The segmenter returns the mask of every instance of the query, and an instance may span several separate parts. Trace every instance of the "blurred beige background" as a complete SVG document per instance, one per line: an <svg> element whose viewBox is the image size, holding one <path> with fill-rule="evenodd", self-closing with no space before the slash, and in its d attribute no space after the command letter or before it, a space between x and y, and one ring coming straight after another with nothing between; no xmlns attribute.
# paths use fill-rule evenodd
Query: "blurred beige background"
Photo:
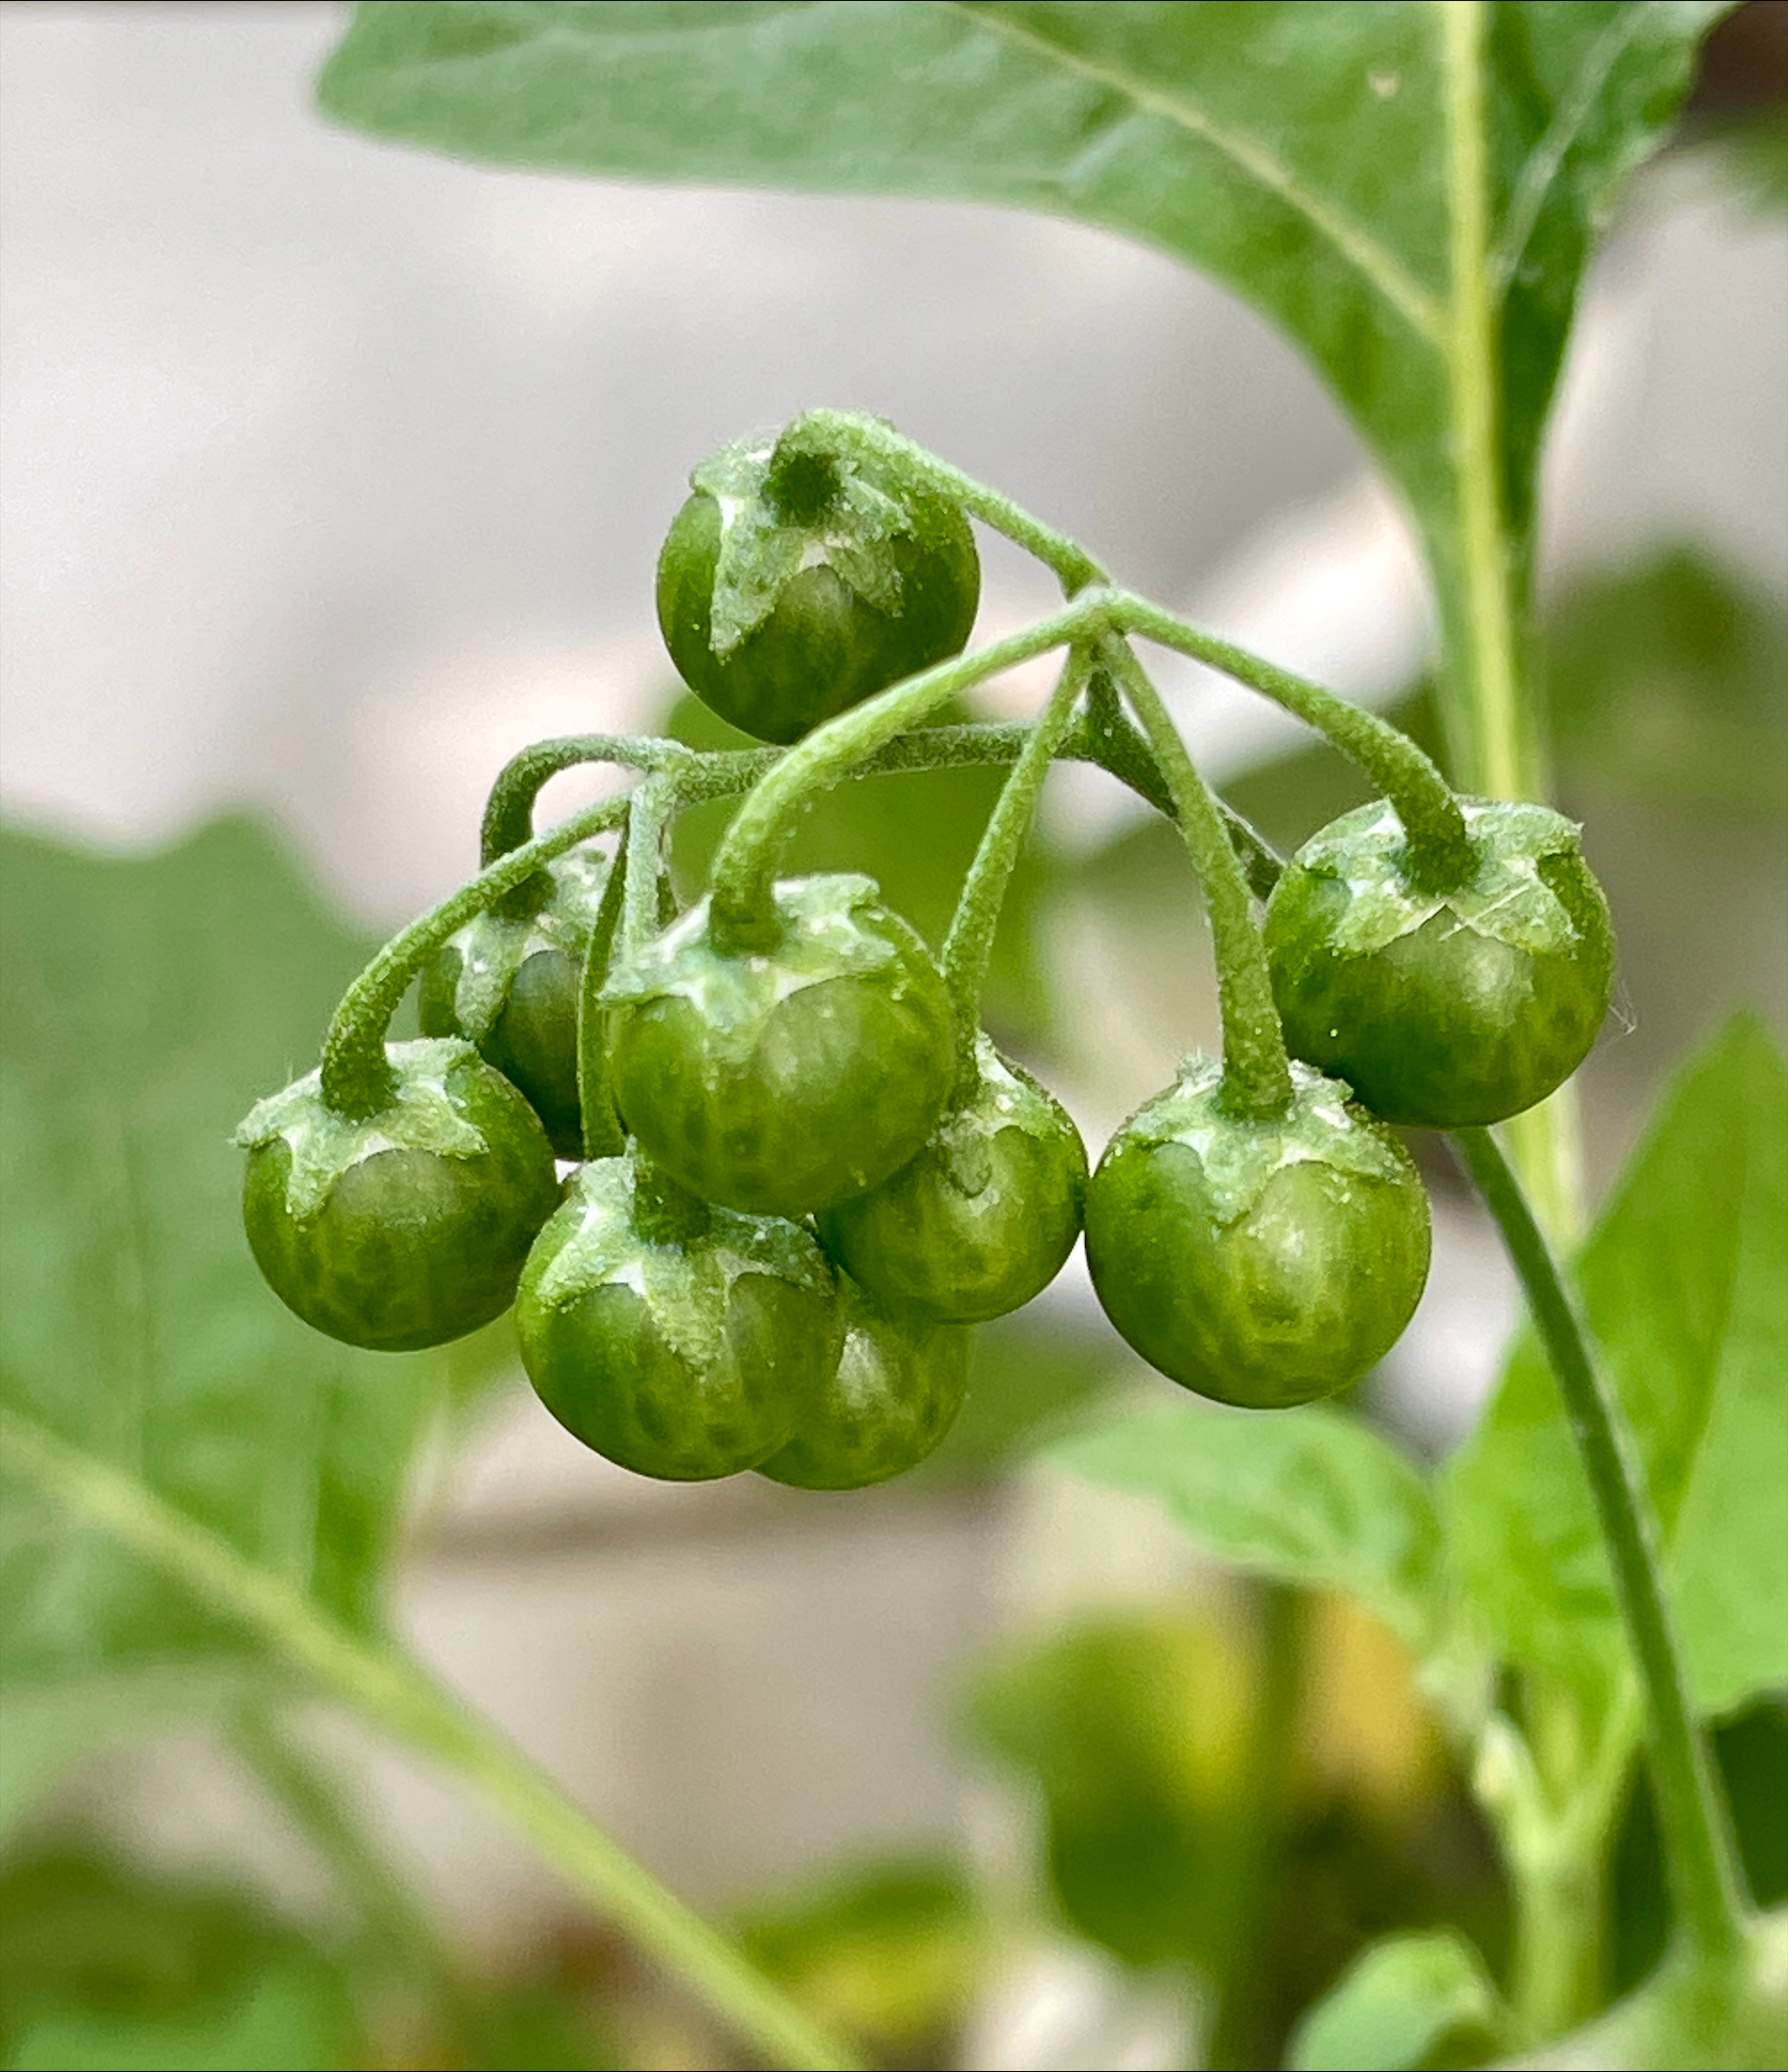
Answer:
<svg viewBox="0 0 1788 2072"><path fill-rule="evenodd" d="M650 614L651 567L689 465L725 439L819 401L877 410L1084 538L1129 581L1360 697L1393 695L1423 664L1429 616L1406 533L1336 411L1287 346L1223 291L1101 233L978 208L643 189L473 170L332 133L308 112L308 83L343 11L290 6L0 6L1 524L0 785L11 815L110 843L161 839L225 806L265 809L355 914L393 926L471 868L482 793L510 752L545 733L650 723L670 682ZM1011 1817L964 1771L947 1732L950 1690L987 1632L1080 1596L1152 1590L1188 1573L1176 1542L1145 1511L1034 1473L999 1498L905 1500L897 1489L773 1524L735 1490L663 1491L605 1469L518 1396L443 1488L439 1533L412 1567L403 1610L422 1647L683 1891L714 1903L852 1850L973 1830L996 1853ZM1554 455L1548 571L1608 564L1647 543L1688 537L1776 590L1788 589L1788 236L1682 167L1652 175L1594 276ZM1210 1014L1202 974L1161 971L1146 939L1068 912L1056 941L1058 981L1086 1007L1074 1104L1093 1135L1161 1080ZM1434 1288L1386 1385L1419 1437L1454 1433L1488 1382L1510 1300L1492 1248L1462 1210L1446 1209ZM364 1754L402 1843L466 1924L495 1944L525 1937L557 1902L525 1853L424 1778ZM170 1851L234 1851L252 1813L172 1743L82 1780ZM1285 751L1282 725L1188 667L1167 674L1196 751L1222 775ZM1085 2044L1086 1980L1023 2062L1070 2064L1090 2048L1173 2062L1149 2008ZM1658 1065L1642 1039L1599 1066L1592 1094L1622 1139ZM1788 949L1765 901L1714 947L1734 994ZM1125 804L1068 780L1051 807L1063 840L1089 850L1123 831ZM1048 594L1014 558L990 556L985 631L1017 620ZM1690 1034L1720 1004L1699 980L1678 1017Z"/></svg>

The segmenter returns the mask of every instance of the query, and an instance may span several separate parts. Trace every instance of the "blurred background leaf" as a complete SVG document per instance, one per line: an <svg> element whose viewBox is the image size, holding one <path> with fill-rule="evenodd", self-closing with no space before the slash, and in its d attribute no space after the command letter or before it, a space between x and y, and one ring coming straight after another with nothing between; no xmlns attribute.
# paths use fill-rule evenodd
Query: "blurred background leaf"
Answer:
<svg viewBox="0 0 1788 2072"><path fill-rule="evenodd" d="M1410 1659L1388 1629L1335 1595L1221 1589L1200 1604L1088 1616L999 1651L970 1691L965 1727L1035 1808L1039 1874L1062 1921L1135 1968L1176 1967L1197 1977L1206 2005L1204 2064L1246 2066L1278 2062L1294 2020L1374 1938L1451 1920L1499 1954L1507 1927L1493 1850L1416 1689Z"/></svg>
<svg viewBox="0 0 1788 2072"><path fill-rule="evenodd" d="M1560 596L1544 622L1542 662L1557 752L1568 782L1582 782L1598 792L1743 813L1788 814L1788 609L1695 549L1667 548L1624 568L1581 578Z"/></svg>
<svg viewBox="0 0 1788 2072"><path fill-rule="evenodd" d="M1779 1908L1788 1899L1788 1705L1777 1695L1755 1704L1714 1728L1712 1742L1731 1809L1740 1860L1753 1900L1760 1908ZM1631 1991L1650 1973L1664 1954L1672 1920L1649 1778L1644 1764L1635 1770L1628 1802L1611 1846L1612 1917L1609 1984L1616 1996Z"/></svg>
<svg viewBox="0 0 1788 2072"><path fill-rule="evenodd" d="M1267 1415L1190 1404L1069 1438L1051 1450L1057 1463L1104 1485L1157 1498L1201 1548L1227 1564L1284 1581L1348 1591L1375 1611L1412 1647L1424 1651L1437 1636L1443 1611L1438 1601L1441 1542L1433 1506L1422 1475L1388 1441L1348 1412L1317 1407Z"/></svg>
<svg viewBox="0 0 1788 2072"><path fill-rule="evenodd" d="M14 830L0 836L7 897L0 920L7 986L0 1006L0 1180L10 1210L0 1224L0 1269L11 1296L0 1316L0 1402L11 1415L120 1468L241 1553L295 1582L334 1615L360 1627L378 1623L383 1571L401 1531L408 1461L451 1372L469 1374L478 1355L382 1357L343 1348L300 1325L267 1291L248 1251L238 1210L241 1161L229 1132L252 1100L314 1060L335 998L366 951L258 825L232 818L148 857L101 857ZM218 1695L220 1673L251 1663L241 1636L99 1533L69 1529L54 1507L12 1483L0 1525L0 1669L26 1739L11 1796L103 1734Z"/></svg>
<svg viewBox="0 0 1788 2072"><path fill-rule="evenodd" d="M997 1656L977 1680L966 1716L973 1739L1040 1793L1049 1879L1064 1916L1074 1928L1135 1966L1177 1960L1220 1969L1228 1959L1232 1895L1225 1875L1247 1813L1247 1785L1257 1671L1246 1638L1185 1615L1092 1621Z"/></svg>

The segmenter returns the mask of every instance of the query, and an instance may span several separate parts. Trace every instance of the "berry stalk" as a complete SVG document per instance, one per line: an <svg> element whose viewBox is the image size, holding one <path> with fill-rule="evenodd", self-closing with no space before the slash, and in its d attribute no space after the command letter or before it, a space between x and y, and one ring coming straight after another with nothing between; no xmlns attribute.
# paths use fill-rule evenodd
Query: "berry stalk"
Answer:
<svg viewBox="0 0 1788 2072"><path fill-rule="evenodd" d="M965 880L943 950L942 969L956 1012L960 1093L972 1088L978 1080L975 1051L980 998L1003 902L1033 820L1044 779L1074 717L1075 707L1092 670L1092 654L1086 647L1073 647L1055 687L999 795Z"/></svg>
<svg viewBox="0 0 1788 2072"><path fill-rule="evenodd" d="M1180 826L1203 883L1213 941L1224 1037L1225 1092L1228 1104L1238 1115L1264 1119L1284 1113L1294 1098L1289 1064L1273 993L1263 941L1251 908L1249 887L1214 797L1197 771L1156 687L1125 640L1113 636L1101 643L1101 653L1132 706L1173 796Z"/></svg>
<svg viewBox="0 0 1788 2072"><path fill-rule="evenodd" d="M777 930L773 889L777 862L800 812L816 796L845 778L898 736L987 678L1103 628L1108 597L1098 590L1023 632L910 677L824 723L784 756L754 788L730 825L714 862L712 907L715 945L730 952L751 953L774 944Z"/></svg>

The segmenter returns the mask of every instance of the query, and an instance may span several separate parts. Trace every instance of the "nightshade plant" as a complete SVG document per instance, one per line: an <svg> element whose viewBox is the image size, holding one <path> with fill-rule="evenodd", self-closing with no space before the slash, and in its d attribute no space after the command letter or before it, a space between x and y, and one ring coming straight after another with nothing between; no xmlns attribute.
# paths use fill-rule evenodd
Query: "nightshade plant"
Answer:
<svg viewBox="0 0 1788 2072"><path fill-rule="evenodd" d="M1547 806L1544 731L1527 674L1537 464L1583 263L1622 181L1662 137L1717 7L1653 0L1386 0L1383 3L733 5L366 4L322 76L324 110L373 133L482 160L577 172L966 197L1050 208L1142 238L1228 280L1303 346L1406 500L1427 548L1444 633L1437 698L1450 776L1394 727L1121 587L1084 549L874 417L820 408L699 464L660 561L660 625L690 687L769 746L728 752L598 734L524 747L494 783L477 878L384 947L346 992L315 1074L256 1107L242 1127L254 1254L291 1308L352 1345L432 1347L467 1333L512 1296L530 1376L567 1429L630 1469L681 1480L751 1471L797 1488L857 1488L904 1472L942 1440L964 1394L972 1325L1023 1304L1058 1272L1083 1219L1100 1299L1142 1357L1191 1391L1272 1413L1234 1418L1185 1402L1057 1447L1085 1475L1158 1497L1214 1557L1284 1584L1351 1593L1408 1648L1505 1853L1515 1949L1501 1985L1462 1933L1393 1938L1369 1951L1299 2029L1294 2062L1415 2064L1466 2050L1557 2064L1777 2063L1788 2048L1788 1922L1748 1905L1704 1725L1788 1681L1784 1494L1756 1466L1780 1404L1788 1328L1771 1258L1788 1218L1788 1082L1768 1037L1739 1022L1687 1073L1567 1281L1582 1221L1569 1081L1607 1010L1613 938L1574 825ZM0 1461L38 1507L100 1535L125 1579L150 1576L158 1630L122 1582L96 1609L81 1662L170 1629L301 1674L480 1786L577 1887L774 2062L827 2068L856 2061L384 1638L371 1606L382 1522L350 1575L307 1588L263 1530L142 1462L24 1335L9 1351ZM1201 879L1216 959L1224 1044L1130 1119L1093 1168L1053 1097L992 1048L978 1014L997 917L1051 764L1097 763L1177 824ZM1432 1482L1334 1396L1385 1354L1413 1312L1429 1256L1423 1184L1386 1122L1448 1130L1520 1275L1535 1320L1478 1433ZM938 958L861 875L780 876L791 826L816 796L867 774L1009 769ZM1195 656L1294 711L1367 774L1377 797L1280 861L1204 783L1136 644ZM1645 1747L1674 1914L1668 1954L1636 1994L1608 2009L1597 1968L1599 1885L1615 1811ZM1026 631L970 645L978 578L969 520L1036 555L1060 582L1062 606ZM702 898L679 914L664 863L674 820L714 799L738 800ZM962 725L947 714L984 679L1054 652L1061 673L1034 722ZM632 792L536 832L534 800L550 775L589 760L633 772ZM67 1669L26 1614L7 1644L42 1674ZM425 1038L388 1042L392 1015L420 977ZM580 1162L560 1202L548 1150Z"/></svg>

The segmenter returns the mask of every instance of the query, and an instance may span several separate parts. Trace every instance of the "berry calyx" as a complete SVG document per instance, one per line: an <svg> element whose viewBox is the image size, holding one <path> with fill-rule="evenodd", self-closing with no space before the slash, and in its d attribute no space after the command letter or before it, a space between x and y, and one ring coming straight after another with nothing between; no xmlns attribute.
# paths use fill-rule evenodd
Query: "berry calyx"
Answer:
<svg viewBox="0 0 1788 2072"><path fill-rule="evenodd" d="M791 743L835 713L962 650L972 627L979 596L979 564L971 531L958 505L901 479L893 463L873 456L781 450L772 438L737 441L692 471L693 492L672 522L657 566L657 608L662 632L678 671L699 698L732 724L765 741Z"/></svg>

